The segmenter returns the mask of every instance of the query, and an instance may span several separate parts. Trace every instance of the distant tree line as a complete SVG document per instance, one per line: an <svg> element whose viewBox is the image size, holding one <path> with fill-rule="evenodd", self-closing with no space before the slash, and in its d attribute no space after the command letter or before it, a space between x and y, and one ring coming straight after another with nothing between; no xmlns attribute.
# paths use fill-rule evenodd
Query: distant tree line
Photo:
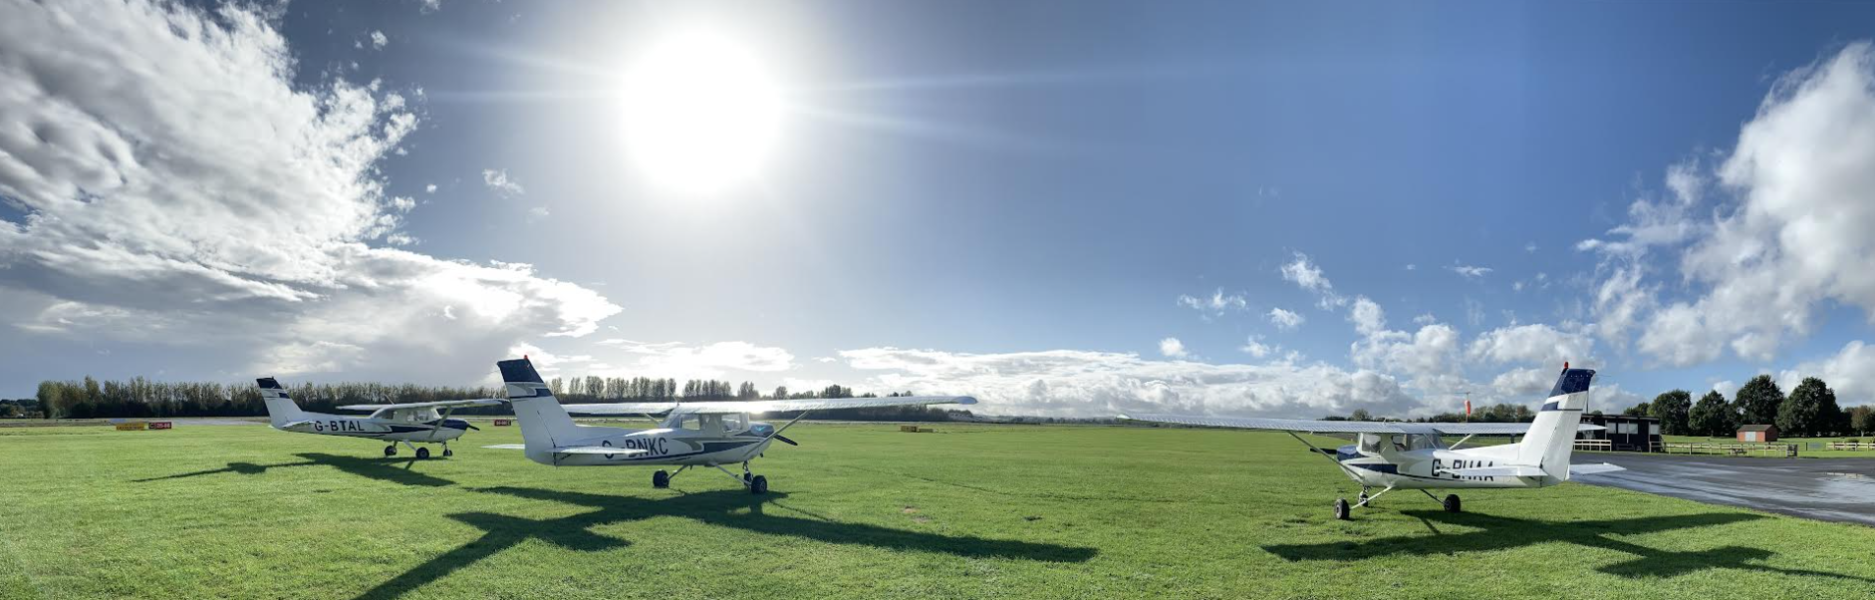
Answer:
<svg viewBox="0 0 1875 600"><path fill-rule="evenodd" d="M1337 421L1355 421L1391 420L1415 422L1444 423L1478 422L1491 423L1506 423L1529 422L1534 421L1535 413L1528 406L1499 403L1476 410L1469 416L1463 413L1449 412L1409 420L1376 418L1366 409L1357 409L1347 416L1327 416L1324 420Z"/></svg>
<svg viewBox="0 0 1875 600"><path fill-rule="evenodd" d="M0 418L139 418L261 416L268 414L257 387L254 383L158 382L139 377L127 381L99 380L89 376L77 381L42 381L34 399L0 400ZM548 386L567 404L601 402L702 402L763 399L762 395L751 381L733 385L728 381L692 380L680 384L669 378L605 378L592 376L552 379ZM289 394L305 411L330 412L343 405L400 403L460 399L505 397L505 391L499 388L398 385L371 383L304 383L286 386ZM972 417L970 412L918 406L815 411L813 418L831 420L945 421ZM777 386L768 399L856 398L853 388L832 384L821 389L793 392ZM512 411L504 406L457 408L455 415L507 415ZM793 412L770 417L793 418ZM877 397L871 392L857 397Z"/></svg>
<svg viewBox="0 0 1875 600"><path fill-rule="evenodd" d="M1818 437L1840 435L1875 435L1875 407L1859 406L1845 410L1840 407L1835 393L1823 380L1812 377L1803 379L1787 397L1770 375L1759 375L1748 381L1729 401L1717 390L1706 392L1695 404L1686 390L1674 390L1660 394L1651 402L1643 402L1624 411L1628 415L1660 418L1664 432L1671 435L1692 435L1712 437L1731 437L1742 424L1775 424L1782 435L1793 437Z"/></svg>

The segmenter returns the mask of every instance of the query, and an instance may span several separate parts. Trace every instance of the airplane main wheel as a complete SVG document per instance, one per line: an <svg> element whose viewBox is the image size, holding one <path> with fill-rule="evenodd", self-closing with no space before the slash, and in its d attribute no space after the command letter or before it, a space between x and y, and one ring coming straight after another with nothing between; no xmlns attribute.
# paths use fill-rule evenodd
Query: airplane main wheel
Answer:
<svg viewBox="0 0 1875 600"><path fill-rule="evenodd" d="M658 470L653 475L652 481L654 488L662 489L669 487L670 478L669 474L663 470Z"/></svg>
<svg viewBox="0 0 1875 600"><path fill-rule="evenodd" d="M1334 517L1338 520L1350 520L1350 506L1346 500L1338 498L1334 504Z"/></svg>
<svg viewBox="0 0 1875 600"><path fill-rule="evenodd" d="M1458 495L1453 494L1447 496L1443 502L1443 507L1446 512L1451 513L1457 513L1461 512L1461 501Z"/></svg>
<svg viewBox="0 0 1875 600"><path fill-rule="evenodd" d="M428 448L418 448L416 451L416 458L422 460L426 460L430 457L430 453Z"/></svg>
<svg viewBox="0 0 1875 600"><path fill-rule="evenodd" d="M391 445L386 447L383 454L387 457L395 456L396 452L396 445Z"/></svg>
<svg viewBox="0 0 1875 600"><path fill-rule="evenodd" d="M756 475L750 480L749 487L751 493L759 495L764 494L768 491L768 484L765 476Z"/></svg>

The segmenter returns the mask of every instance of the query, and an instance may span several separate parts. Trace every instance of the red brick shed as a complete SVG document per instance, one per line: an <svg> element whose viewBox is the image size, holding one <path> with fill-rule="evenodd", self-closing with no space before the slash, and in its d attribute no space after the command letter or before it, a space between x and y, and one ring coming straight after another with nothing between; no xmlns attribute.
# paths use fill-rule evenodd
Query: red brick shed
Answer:
<svg viewBox="0 0 1875 600"><path fill-rule="evenodd" d="M1775 442L1778 438L1778 431L1775 425L1767 424L1753 424L1740 427L1737 431L1737 439L1741 442Z"/></svg>

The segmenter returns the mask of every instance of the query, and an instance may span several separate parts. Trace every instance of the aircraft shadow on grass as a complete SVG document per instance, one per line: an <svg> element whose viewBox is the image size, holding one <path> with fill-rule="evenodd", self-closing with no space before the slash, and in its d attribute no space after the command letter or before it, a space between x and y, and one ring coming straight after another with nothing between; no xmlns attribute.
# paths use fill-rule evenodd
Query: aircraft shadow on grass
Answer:
<svg viewBox="0 0 1875 600"><path fill-rule="evenodd" d="M1409 511L1401 513L1424 521L1433 535L1398 536L1359 543L1341 542L1305 545L1268 545L1262 548L1288 561L1355 561L1386 556L1431 556L1462 552L1493 551L1551 542L1561 542L1634 554L1634 559L1597 568L1604 573L1629 578L1657 577L1667 578L1707 569L1738 569L1799 576L1822 577L1870 583L1875 580L1848 575L1800 569L1786 569L1757 563L1777 554L1765 549L1736 546L1679 552L1655 549L1609 537L1715 526L1767 518L1760 515L1741 513L1717 513L1575 522L1550 522L1465 513L1454 514L1440 511ZM1473 531L1451 535L1440 533L1434 523L1479 528Z"/></svg>
<svg viewBox="0 0 1875 600"><path fill-rule="evenodd" d="M270 470L311 466L328 466L353 475L411 486L437 487L454 485L454 481L410 470L417 460L390 458L366 458L334 455L319 453L302 453L295 455L305 460L298 462L265 465L243 462L230 462L223 468L134 480L138 483L231 473L246 475L264 474Z"/></svg>
<svg viewBox="0 0 1875 600"><path fill-rule="evenodd" d="M884 549L941 552L969 558L1004 558L1054 562L1084 562L1096 556L1097 549L1039 543L915 532L864 524L770 514L770 508L811 515L776 503L788 495L774 491L760 496L738 489L687 494L657 500L526 488L494 487L474 491L586 506L596 510L554 519L539 520L480 512L458 513L446 516L484 531L481 537L426 562L359 595L359 600L396 598L515 545L535 539L573 550L596 551L628 547L630 542L591 532L593 527L663 516L685 517L706 524L772 535L783 535L837 544L866 545Z"/></svg>

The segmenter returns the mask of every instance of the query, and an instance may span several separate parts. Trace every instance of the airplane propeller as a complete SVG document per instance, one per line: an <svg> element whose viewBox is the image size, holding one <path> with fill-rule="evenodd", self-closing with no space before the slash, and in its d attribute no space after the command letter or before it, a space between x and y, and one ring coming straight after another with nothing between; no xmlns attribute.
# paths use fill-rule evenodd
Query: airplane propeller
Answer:
<svg viewBox="0 0 1875 600"><path fill-rule="evenodd" d="M775 439L786 443L795 446L800 446L797 442L779 434L775 434L770 437Z"/></svg>

